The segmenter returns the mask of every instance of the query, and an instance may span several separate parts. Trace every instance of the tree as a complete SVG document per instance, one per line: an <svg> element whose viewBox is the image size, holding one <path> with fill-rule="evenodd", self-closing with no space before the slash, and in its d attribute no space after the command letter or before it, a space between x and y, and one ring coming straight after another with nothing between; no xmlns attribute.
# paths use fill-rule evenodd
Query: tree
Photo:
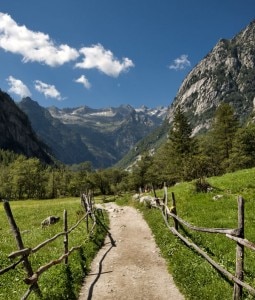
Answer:
<svg viewBox="0 0 255 300"><path fill-rule="evenodd" d="M175 113L172 128L170 129L170 133L169 138L171 142L171 146L176 154L181 157L185 156L185 155L190 153L193 151L192 147L194 147L192 137L191 139L192 130L187 118L184 113L180 107L178 107Z"/></svg>
<svg viewBox="0 0 255 300"><path fill-rule="evenodd" d="M73 170L72 174L71 179L69 182L69 191L71 195L76 196L80 195L82 192L86 192L91 189L92 189L91 181L90 181L89 177L92 172L92 164L89 162L84 162L77 165L73 166L69 169Z"/></svg>
<svg viewBox="0 0 255 300"><path fill-rule="evenodd" d="M90 174L90 180L92 185L97 189L99 189L99 190L102 195L106 195L111 193L110 182L110 180L107 171L102 169L103 170L98 170Z"/></svg>
<svg viewBox="0 0 255 300"><path fill-rule="evenodd" d="M219 160L217 156L217 147L215 147L215 144L213 136L211 132L207 132L207 133L201 136L197 137L198 151L198 162L196 162L196 165L200 164L200 169L199 167L198 171L201 175L195 178L197 178L215 176L221 174L221 169L219 165Z"/></svg>
<svg viewBox="0 0 255 300"><path fill-rule="evenodd" d="M250 123L246 126L237 130L233 144L232 150L230 156L230 161L229 170L232 171L245 168L250 168L255 166L255 124Z"/></svg>
<svg viewBox="0 0 255 300"><path fill-rule="evenodd" d="M140 188L144 189L149 183L151 186L151 180L149 176L148 170L152 163L152 156L148 153L144 153L141 157L141 158L136 164L133 168L132 172L129 177L129 182L130 188L138 191L139 187Z"/></svg>
<svg viewBox="0 0 255 300"><path fill-rule="evenodd" d="M216 111L214 120L212 128L212 135L215 146L217 150L216 152L218 161L223 173L228 168L230 155L233 144L233 141L239 125L233 109L230 105L226 103L222 103Z"/></svg>
<svg viewBox="0 0 255 300"><path fill-rule="evenodd" d="M24 156L20 155L16 160L9 165L10 171L10 184L12 187L12 197L19 199L26 198L43 198L45 195L45 191L46 179L44 169L39 159L35 158L27 158Z"/></svg>
<svg viewBox="0 0 255 300"><path fill-rule="evenodd" d="M187 171L188 162L192 161L192 157L196 152L196 146L195 139L191 136L192 130L190 125L186 116L180 107L178 107L175 113L172 128L170 129L169 138L168 140L161 150L161 156L165 158L165 172L168 176L168 180L173 183L177 181L188 180L190 179L190 175Z"/></svg>

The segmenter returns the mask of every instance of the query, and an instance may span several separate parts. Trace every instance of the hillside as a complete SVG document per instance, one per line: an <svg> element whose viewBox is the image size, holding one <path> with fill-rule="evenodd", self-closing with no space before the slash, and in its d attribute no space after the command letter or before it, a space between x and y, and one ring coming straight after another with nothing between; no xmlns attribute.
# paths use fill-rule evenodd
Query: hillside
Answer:
<svg viewBox="0 0 255 300"><path fill-rule="evenodd" d="M162 107L154 109L150 109L144 106L138 109L135 109L128 105L123 105L115 108L111 107L102 109L95 109L85 106L74 108L66 108L62 109L55 107L43 108L35 101L29 98L24 98L18 105L28 116L36 133L52 150L55 157L64 163L69 164L73 164L86 161L90 161L95 168L102 168L111 166L120 160L136 143L147 135L154 129L161 125L166 114L168 108Z"/></svg>
<svg viewBox="0 0 255 300"><path fill-rule="evenodd" d="M173 121L173 117L177 107L180 106L187 116L192 128L192 134L195 135L205 132L210 129L215 112L220 103L224 102L232 105L241 124L246 122L252 115L254 111L255 94L255 22L254 20L243 30L230 40L226 39L221 39L215 46L191 71L184 80L179 89L175 98L169 108L166 118L167 126L165 123L143 139L136 146L137 151L130 151L119 163L122 167L126 167L137 159L138 156L145 151L150 151L157 148L165 139ZM161 138L160 143L156 138L157 132L161 132L160 136Z"/></svg>
<svg viewBox="0 0 255 300"><path fill-rule="evenodd" d="M6 150L10 150L16 153L22 154L28 157L35 157L39 158L43 162L48 163L52 163L52 159L48 153L49 150L45 144L39 140L32 128L29 120L25 113L20 109L10 97L7 93L5 93L0 90L0 148Z"/></svg>

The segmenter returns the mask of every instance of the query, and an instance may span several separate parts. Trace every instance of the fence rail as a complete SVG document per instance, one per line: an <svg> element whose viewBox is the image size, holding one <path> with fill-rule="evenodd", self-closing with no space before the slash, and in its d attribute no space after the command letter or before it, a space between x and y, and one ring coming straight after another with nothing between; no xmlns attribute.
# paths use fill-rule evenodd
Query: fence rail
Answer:
<svg viewBox="0 0 255 300"><path fill-rule="evenodd" d="M52 267L63 262L67 265L68 263L68 257L75 251L80 249L82 245L73 246L70 250L68 244L68 237L70 233L74 230L80 225L82 221L86 221L86 228L88 236L86 241L88 241L95 228L97 224L107 232L108 232L107 226L102 223L96 212L97 212L93 205L92 199L92 195L81 194L81 203L84 208L84 214L77 222L77 223L68 229L68 223L67 212L68 211L64 210L63 215L63 222L64 226L63 231L37 245L33 248L25 248L20 231L16 223L13 215L11 209L10 205L8 201L4 201L4 208L11 228L15 239L17 244L18 250L11 253L8 256L9 259L19 258L19 260L4 268L0 270L0 275L10 271L10 270L15 269L22 262L28 276L23 280L29 287L28 289L21 299L27 299L33 290L40 298L42 295L40 288L38 284L38 280L41 275ZM31 264L29 260L29 256L35 253L41 249L48 244L62 236L64 236L63 242L64 246L64 253L60 257L49 262L39 268L35 271L33 271ZM93 220L91 228L89 228L89 219Z"/></svg>
<svg viewBox="0 0 255 300"><path fill-rule="evenodd" d="M167 189L168 188L164 187L164 194L163 203L156 206L161 210L163 218L168 228L173 234L179 238L189 247L194 249L216 269L229 279L229 280L234 282L233 297L234 300L241 300L243 292L243 287L253 296L255 296L255 289L251 286L243 281L244 279L244 246L252 250L255 250L255 244L251 242L244 238L244 200L240 195L237 200L238 202L238 228L233 229L219 228L209 228L199 227L192 225L178 216L177 215L176 202L175 197L173 192L172 195L172 206L169 210L168 203ZM179 232L179 226L180 224L185 226L192 230L197 231L209 233L213 233L224 234L228 238L236 242L236 267L235 276L221 266L215 261L205 252L197 245L188 239ZM173 227L169 225L169 217L172 217L174 221L174 225Z"/></svg>

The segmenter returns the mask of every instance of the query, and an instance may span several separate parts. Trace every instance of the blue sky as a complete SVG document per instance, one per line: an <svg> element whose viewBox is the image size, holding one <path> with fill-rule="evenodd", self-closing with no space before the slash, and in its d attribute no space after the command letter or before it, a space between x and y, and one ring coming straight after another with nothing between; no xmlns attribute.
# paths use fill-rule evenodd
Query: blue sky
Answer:
<svg viewBox="0 0 255 300"><path fill-rule="evenodd" d="M215 45L222 38L231 38L247 26L255 18L255 0L249 0L116 0L49 0L40 1L28 0L1 0L0 13L0 88L9 93L16 102L24 96L29 96L42 106L75 107L85 105L95 108L99 108L129 104L136 108L145 105L149 107L166 106L171 104L184 78L191 70Z"/></svg>

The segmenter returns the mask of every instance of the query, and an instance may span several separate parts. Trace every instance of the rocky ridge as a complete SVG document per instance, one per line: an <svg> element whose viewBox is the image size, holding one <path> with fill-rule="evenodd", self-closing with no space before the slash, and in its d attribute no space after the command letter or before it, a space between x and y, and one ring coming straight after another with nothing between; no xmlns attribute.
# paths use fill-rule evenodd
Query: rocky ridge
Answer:
<svg viewBox="0 0 255 300"><path fill-rule="evenodd" d="M212 118L216 109L221 102L231 103L240 121L243 122L253 113L255 97L255 21L253 21L243 30L232 39L221 39L211 51L211 52L200 61L187 76L180 87L176 96L168 112L167 118L171 124L177 106L181 106L184 111L186 112L190 119L194 135L209 128L211 124Z"/></svg>
<svg viewBox="0 0 255 300"><path fill-rule="evenodd" d="M0 148L5 150L9 150L19 154L23 154L27 157L35 157L39 158L42 162L47 163L53 163L52 159L48 152L49 148L41 141L38 138L31 126L31 124L26 114L20 109L19 109L15 103L8 94L3 92L0 89Z"/></svg>
<svg viewBox="0 0 255 300"><path fill-rule="evenodd" d="M17 104L27 114L35 131L42 140L51 148L54 155L57 159L66 164L74 164L86 161L90 161L95 168L103 168L111 166L119 160L140 140L148 134L154 129L161 125L166 115L167 111L167 107L159 107L154 109L150 109L145 106L136 109L129 105L122 105L118 107L111 107L99 109L95 109L85 106L61 109L56 107L43 108L37 102L27 97Z"/></svg>

